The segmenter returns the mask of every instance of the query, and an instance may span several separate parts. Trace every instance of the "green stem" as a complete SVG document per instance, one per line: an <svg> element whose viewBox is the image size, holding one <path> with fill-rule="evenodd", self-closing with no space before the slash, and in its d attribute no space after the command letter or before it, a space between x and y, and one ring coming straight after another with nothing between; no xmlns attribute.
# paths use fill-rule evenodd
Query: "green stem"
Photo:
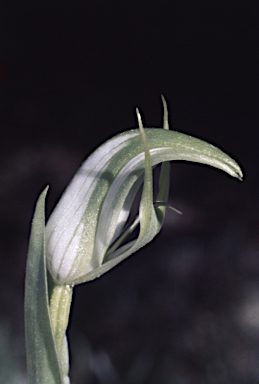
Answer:
<svg viewBox="0 0 259 384"><path fill-rule="evenodd" d="M63 375L67 376L69 367L66 334L67 327L68 325L69 315L72 298L72 287L69 285L62 285L54 284L51 292L50 301L50 312L53 332L56 344L56 346L60 362L62 366Z"/></svg>

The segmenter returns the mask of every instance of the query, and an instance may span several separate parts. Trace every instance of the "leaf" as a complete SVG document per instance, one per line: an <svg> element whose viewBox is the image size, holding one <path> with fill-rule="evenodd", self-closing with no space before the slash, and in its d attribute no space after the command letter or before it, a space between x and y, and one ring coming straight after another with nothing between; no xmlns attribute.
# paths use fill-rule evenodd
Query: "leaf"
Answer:
<svg viewBox="0 0 259 384"><path fill-rule="evenodd" d="M63 384L61 370L60 368L53 335L49 310L49 303L46 271L45 248L44 244L45 238L45 212L44 207L45 199L48 188L48 186L41 194L37 202L32 224L29 248L26 271L25 292L25 325L26 343L27 365L30 384Z"/></svg>

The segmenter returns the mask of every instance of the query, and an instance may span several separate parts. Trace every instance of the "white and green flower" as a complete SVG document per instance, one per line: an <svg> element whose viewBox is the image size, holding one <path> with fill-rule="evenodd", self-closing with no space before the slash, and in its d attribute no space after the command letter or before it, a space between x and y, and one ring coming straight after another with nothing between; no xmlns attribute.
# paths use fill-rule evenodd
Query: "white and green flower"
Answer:
<svg viewBox="0 0 259 384"><path fill-rule="evenodd" d="M166 104L163 98L164 112L164 128L143 128L140 115L137 109L139 129L134 129L117 135L99 147L82 165L67 188L50 217L46 226L46 251L48 268L53 278L57 283L73 285L89 281L101 275L151 241L161 229L165 213L165 205L168 199L170 179L170 160L183 160L207 164L223 170L232 176L242 179L242 171L235 161L216 147L196 138L174 131L168 130L168 114ZM143 189L139 209L139 215L132 225L125 229L135 196L143 181ZM161 170L158 195L155 200L162 204L154 204L152 173L152 167L163 162ZM136 240L125 243L125 239L139 222L140 227L139 234Z"/></svg>
<svg viewBox="0 0 259 384"><path fill-rule="evenodd" d="M183 160L207 164L223 170L232 176L242 179L242 171L236 162L219 149L199 139L176 132L168 130L168 114L164 98L164 121L163 128L143 128L140 115L137 109L139 129L130 130L116 136L102 145L83 163L64 193L45 226L45 200L47 188L42 192L37 202L32 225L26 271L25 294L25 318L27 362L29 381L34 384L69 384L69 357L66 334L72 295L73 285L89 281L98 277L151 241L160 230L163 223L169 192L171 160ZM143 186L137 218L131 223L127 224L135 196L143 182ZM153 197L152 167L162 162L157 196ZM127 237L139 224L139 232L137 238L127 243ZM47 267L52 278L48 275Z"/></svg>

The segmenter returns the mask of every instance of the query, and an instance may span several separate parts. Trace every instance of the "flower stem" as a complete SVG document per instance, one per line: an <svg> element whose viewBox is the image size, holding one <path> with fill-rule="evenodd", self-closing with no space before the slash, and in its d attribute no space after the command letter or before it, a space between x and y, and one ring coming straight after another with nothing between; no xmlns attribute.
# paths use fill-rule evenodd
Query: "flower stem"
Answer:
<svg viewBox="0 0 259 384"><path fill-rule="evenodd" d="M62 372L64 377L68 375L69 366L67 345L66 334L67 324L68 326L69 315L72 298L72 287L69 285L63 285L55 284L52 288L50 299L50 312L52 324L53 332L56 344L58 354L60 362L62 366Z"/></svg>

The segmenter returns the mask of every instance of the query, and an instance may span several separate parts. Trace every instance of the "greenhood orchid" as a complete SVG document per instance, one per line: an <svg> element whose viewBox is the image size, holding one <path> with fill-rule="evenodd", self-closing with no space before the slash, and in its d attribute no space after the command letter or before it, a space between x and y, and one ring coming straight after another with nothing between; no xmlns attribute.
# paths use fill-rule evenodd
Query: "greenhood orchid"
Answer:
<svg viewBox="0 0 259 384"><path fill-rule="evenodd" d="M139 128L119 134L100 146L83 164L74 177L51 216L46 227L46 245L48 269L57 283L76 284L89 281L101 275L151 241L160 230L163 222L169 191L169 160L184 160L208 164L223 170L235 177L242 178L242 173L236 162L227 155L217 148L198 139L178 132L168 130L168 115L165 101L163 98L164 112L164 129L148 128L143 128L140 115L137 109ZM125 224L129 216L133 201L144 178L144 184L139 209L139 216L129 229L124 230ZM152 167L159 163L163 163L160 178L160 189L156 198L161 204L154 204L152 173ZM122 241L126 236L136 225L140 221L140 231L137 239L121 246Z"/></svg>
<svg viewBox="0 0 259 384"><path fill-rule="evenodd" d="M174 131L170 131L168 125L168 115L166 103L162 96L164 111L163 128L143 128L140 114L137 109L139 128L127 131L117 135L96 149L82 165L65 191L45 226L45 200L47 188L43 191L38 200L33 219L27 263L25 289L25 319L27 362L30 384L69 384L69 363L66 333L72 296L72 289L74 285L93 280L106 272L151 241L158 233L162 227L169 195L170 175L170 160L180 160L203 163L220 169L237 178L242 179L242 171L233 159L216 147L196 138ZM137 218L128 223L135 197L143 182ZM154 197L153 186L153 167L162 162L160 171L158 193ZM127 237L139 224L139 231L136 239L127 242Z"/></svg>

